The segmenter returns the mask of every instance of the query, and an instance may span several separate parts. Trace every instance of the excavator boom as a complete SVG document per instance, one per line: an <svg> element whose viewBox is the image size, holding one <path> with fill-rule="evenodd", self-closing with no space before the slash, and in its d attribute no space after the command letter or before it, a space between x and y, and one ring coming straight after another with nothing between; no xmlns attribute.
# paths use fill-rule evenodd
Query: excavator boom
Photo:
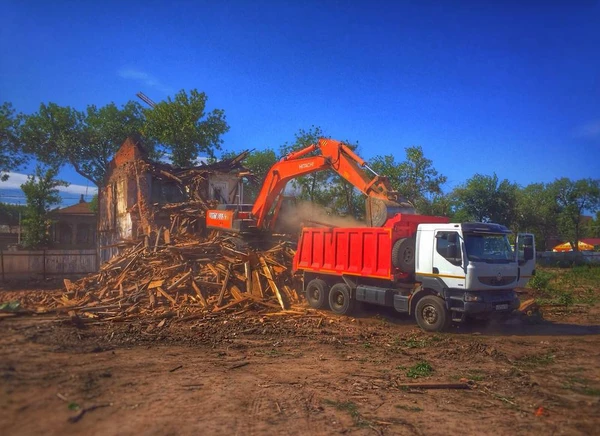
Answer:
<svg viewBox="0 0 600 436"><path fill-rule="evenodd" d="M392 190L386 177L377 175L367 166L365 161L354 153L348 146L339 141L328 139L320 139L317 144L311 145L301 150L290 153L272 166L267 174L249 215L244 213L245 218L255 221L253 227L260 229L272 227L274 223L267 225L266 219L278 197L283 191L288 181L301 176L324 170L333 170L359 190L371 200L368 212L369 217L377 216L372 225L381 226L387 218L391 209L401 209L406 213L407 204L401 204L397 193ZM207 211L207 226L227 230L233 230L233 223L235 211ZM374 173L374 177L368 176L363 167ZM320 154L313 156L306 156L319 149ZM218 222L215 217L226 218Z"/></svg>

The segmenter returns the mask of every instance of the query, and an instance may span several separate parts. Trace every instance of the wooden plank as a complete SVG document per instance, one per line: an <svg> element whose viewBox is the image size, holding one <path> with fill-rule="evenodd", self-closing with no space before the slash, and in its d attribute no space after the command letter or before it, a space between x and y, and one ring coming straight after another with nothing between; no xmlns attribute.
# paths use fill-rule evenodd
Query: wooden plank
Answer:
<svg viewBox="0 0 600 436"><path fill-rule="evenodd" d="M212 311L214 312L218 312L220 311L234 306L253 299L251 296L247 296L239 300L236 300L227 304L223 306L217 307Z"/></svg>
<svg viewBox="0 0 600 436"><path fill-rule="evenodd" d="M156 240L154 246L153 251L156 252L158 247L162 231L163 227L161 225L161 228L155 233L157 233Z"/></svg>
<svg viewBox="0 0 600 436"><path fill-rule="evenodd" d="M252 273L250 263L249 261L248 261L244 263L244 270L246 278L246 293L252 293L253 288L252 287Z"/></svg>
<svg viewBox="0 0 600 436"><path fill-rule="evenodd" d="M186 280L190 277L192 273L191 270L187 272L181 277L172 284L167 288L167 291L170 291L177 287L180 284Z"/></svg>
<svg viewBox="0 0 600 436"><path fill-rule="evenodd" d="M165 297L167 299L174 305L176 305L176 300L171 296L165 292L162 288L163 287L157 287L156 289L158 293Z"/></svg>
<svg viewBox="0 0 600 436"><path fill-rule="evenodd" d="M472 389L467 383L397 383L398 387L403 388L426 389Z"/></svg>
<svg viewBox="0 0 600 436"><path fill-rule="evenodd" d="M165 229L164 232L164 238L166 246L171 244L170 232L171 233L169 229Z"/></svg>
<svg viewBox="0 0 600 436"><path fill-rule="evenodd" d="M154 280L150 282L148 286L148 289L153 289L161 286L164 284L165 280Z"/></svg>
<svg viewBox="0 0 600 436"><path fill-rule="evenodd" d="M233 285L229 287L230 292L235 300L239 300L243 298L244 298L240 290L236 285Z"/></svg>
<svg viewBox="0 0 600 436"><path fill-rule="evenodd" d="M192 287L196 293L203 307L207 307L208 305L204 296L202 293L200 288L194 279L192 279L191 282Z"/></svg>
<svg viewBox="0 0 600 436"><path fill-rule="evenodd" d="M230 275L230 270L228 269L219 294L217 302L217 306L221 306L224 297L225 291L226 290Z"/></svg>
<svg viewBox="0 0 600 436"><path fill-rule="evenodd" d="M260 276L258 271L254 270L252 273L252 278L253 276L252 283L253 287L252 292L253 295L259 298L264 298L264 294L260 280Z"/></svg>
<svg viewBox="0 0 600 436"><path fill-rule="evenodd" d="M264 273L271 288L275 294L282 309L287 309L286 305L276 284L274 280L270 269L265 260L263 256L259 256L259 260L261 264Z"/></svg>

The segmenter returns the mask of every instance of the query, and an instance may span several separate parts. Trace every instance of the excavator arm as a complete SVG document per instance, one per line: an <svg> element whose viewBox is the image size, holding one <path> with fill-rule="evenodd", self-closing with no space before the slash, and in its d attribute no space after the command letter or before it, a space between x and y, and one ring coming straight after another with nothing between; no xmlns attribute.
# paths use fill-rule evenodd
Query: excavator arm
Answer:
<svg viewBox="0 0 600 436"><path fill-rule="evenodd" d="M268 172L252 209L252 215L257 219L257 227L263 228L266 218L278 196L284 189L289 180L323 170L333 170L368 197L379 200L381 202L394 204L398 202L397 192L392 191L387 179L374 173L374 177L370 177L363 169L364 166L370 170L365 161L358 156L347 146L341 142L329 139L320 139L317 144L311 145L301 150L291 153L275 164ZM318 149L319 155L308 157L303 157Z"/></svg>
<svg viewBox="0 0 600 436"><path fill-rule="evenodd" d="M250 213L237 213L247 219L252 220L255 228L260 229L272 227L274 223L267 224L267 217L278 197L283 191L287 183L292 179L319 171L332 170L338 174L367 196L367 213L369 225L376 226L382 226L390 215L398 212L413 213L412 205L405 203L401 203L397 193L392 190L387 178L378 175L358 156L346 145L339 141L321 138L318 142L303 149L289 154L271 167L264 180L260 191ZM207 223L209 227L227 230L233 229L234 216L235 212L227 212L207 211ZM321 153L314 156L306 156L317 150ZM370 176L363 168L370 170L374 176Z"/></svg>

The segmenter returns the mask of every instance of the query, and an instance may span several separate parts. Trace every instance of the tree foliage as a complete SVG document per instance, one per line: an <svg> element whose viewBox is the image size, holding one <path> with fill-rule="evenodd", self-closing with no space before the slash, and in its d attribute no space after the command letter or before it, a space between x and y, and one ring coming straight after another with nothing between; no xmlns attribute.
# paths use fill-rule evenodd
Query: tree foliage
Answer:
<svg viewBox="0 0 600 436"><path fill-rule="evenodd" d="M26 205L25 216L23 220L24 234L24 245L28 248L36 249L37 248L47 247L50 243L49 229L51 222L48 215L52 206L58 205L60 202L59 192L57 188L61 186L68 186L68 183L56 179L57 169L52 167L45 170L38 166L34 175L29 176L28 181L21 185L26 198Z"/></svg>
<svg viewBox="0 0 600 436"><path fill-rule="evenodd" d="M20 220L26 209L26 206L17 204L0 203L0 225L7 225L13 227L19 225Z"/></svg>
<svg viewBox="0 0 600 436"><path fill-rule="evenodd" d="M332 170L318 171L311 174L293 179L290 184L298 192L298 198L318 205L324 208L330 213L360 218L364 217L364 196L359 192L348 182ZM295 134L294 141L283 144L280 148L280 153L282 157L294 151L300 150L310 145L318 143L319 138L329 138L319 126L312 126L309 130L301 129ZM342 141L352 149L356 151L358 144L347 141ZM306 156L317 155L319 151L315 151Z"/></svg>
<svg viewBox="0 0 600 436"><path fill-rule="evenodd" d="M512 226L515 220L517 195L518 186L505 179L500 182L496 174L489 176L476 174L464 184L456 188L452 194L456 205L455 215L464 220L471 220L485 222L494 222L508 226Z"/></svg>
<svg viewBox="0 0 600 436"><path fill-rule="evenodd" d="M562 178L557 180L552 184L552 188L556 194L556 201L559 209L558 218L558 224L561 235L570 242L574 251L578 251L578 242L582 236L582 232L585 228L582 218L585 211L590 211L595 214L600 208L600 180L589 179L582 179L575 181L566 178Z"/></svg>
<svg viewBox="0 0 600 436"><path fill-rule="evenodd" d="M134 102L128 102L120 109L113 103L99 108L94 105L89 105L84 113L67 106L60 106L54 103L41 104L38 112L24 117L24 122L20 130L20 140L25 150L34 155L41 163L58 168L66 164L72 165L75 171L98 186L102 185L110 161L127 136L136 135L141 129L144 120L141 106Z"/></svg>
<svg viewBox="0 0 600 436"><path fill-rule="evenodd" d="M515 231L534 233L536 237L536 243L539 248L544 249L549 240L557 237L558 233L557 221L558 217L559 207L556 200L556 193L551 184L535 183L517 190L516 214L514 226Z"/></svg>
<svg viewBox="0 0 600 436"><path fill-rule="evenodd" d="M11 103L5 102L0 105L0 179L5 181L8 177L7 172L16 170L26 162L26 156L20 149L18 137L18 131L20 123L20 116L16 115Z"/></svg>
<svg viewBox="0 0 600 436"><path fill-rule="evenodd" d="M377 156L372 160L372 167L377 173L387 176L393 189L399 192L400 196L412 203L420 214L429 211L444 210L442 185L446 183L447 177L440 174L433 166L433 161L425 157L421 146L405 147L406 160L402 162L396 162L395 157L391 155Z"/></svg>
<svg viewBox="0 0 600 436"><path fill-rule="evenodd" d="M222 110L205 113L206 95L193 89L189 94L182 90L174 98L157 104L154 108L144 109L136 102L130 101L119 108L113 102L101 107L90 105L83 111L54 103L42 104L37 112L22 117L23 122L16 131L22 150L35 156L37 160L49 166L59 167L69 164L78 173L98 186L102 186L108 166L115 153L128 136L141 137L151 155L156 156L156 145L161 151L170 153L173 163L178 166L188 166L194 164L200 152L212 156L215 150L220 149L221 137L229 128ZM11 120L11 112L7 112L6 119Z"/></svg>
<svg viewBox="0 0 600 436"><path fill-rule="evenodd" d="M146 121L143 130L144 136L153 139L158 143L170 150L172 163L177 166L184 167L194 165L199 154L204 153L214 158L214 151L221 149L222 140L221 136L229 130L224 111L219 109L206 113L207 95L194 89L190 91L189 95L183 90L177 93L172 100L169 96L167 101L158 103L154 108L145 110Z"/></svg>

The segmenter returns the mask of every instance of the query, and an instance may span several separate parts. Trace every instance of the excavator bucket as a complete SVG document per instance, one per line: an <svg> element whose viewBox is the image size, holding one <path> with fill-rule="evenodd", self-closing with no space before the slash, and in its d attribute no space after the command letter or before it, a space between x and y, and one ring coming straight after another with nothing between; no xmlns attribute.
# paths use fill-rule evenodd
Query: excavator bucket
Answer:
<svg viewBox="0 0 600 436"><path fill-rule="evenodd" d="M405 202L399 203L388 201L373 197L366 197L366 208L367 222L370 227L382 227L387 221L387 220L397 214L415 214L415 208L410 204Z"/></svg>

